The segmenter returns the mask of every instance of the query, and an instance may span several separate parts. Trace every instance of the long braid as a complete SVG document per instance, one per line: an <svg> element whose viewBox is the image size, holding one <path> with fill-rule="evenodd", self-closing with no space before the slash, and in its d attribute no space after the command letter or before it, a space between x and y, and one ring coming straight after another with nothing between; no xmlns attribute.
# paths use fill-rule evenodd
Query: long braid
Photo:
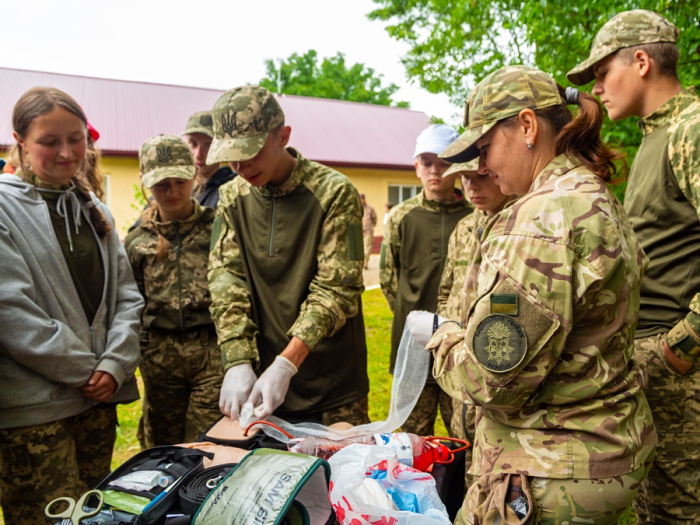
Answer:
<svg viewBox="0 0 700 525"><path fill-rule="evenodd" d="M100 237L103 238L112 230L111 226L105 217L95 204L89 208L89 210L91 223ZM86 182L79 176L76 176L71 179L78 191L86 200L88 202L92 203L92 197L90 194L91 189L88 187Z"/></svg>
<svg viewBox="0 0 700 525"><path fill-rule="evenodd" d="M159 232L157 232L158 237L156 251L156 260L160 262L166 259L170 252L170 242ZM157 205L154 200L151 200L148 206L141 215L141 222L144 223L154 220L158 209ZM142 194L146 195L144 188L142 187Z"/></svg>

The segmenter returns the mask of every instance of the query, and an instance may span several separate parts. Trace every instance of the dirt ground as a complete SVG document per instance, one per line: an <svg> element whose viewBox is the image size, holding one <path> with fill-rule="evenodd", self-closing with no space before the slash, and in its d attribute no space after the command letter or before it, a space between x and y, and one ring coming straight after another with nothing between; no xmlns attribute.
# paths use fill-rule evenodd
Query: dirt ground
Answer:
<svg viewBox="0 0 700 525"><path fill-rule="evenodd" d="M369 268L363 271L365 289L367 290L377 288L379 287L379 254L373 254L370 256L369 265L368 263Z"/></svg>

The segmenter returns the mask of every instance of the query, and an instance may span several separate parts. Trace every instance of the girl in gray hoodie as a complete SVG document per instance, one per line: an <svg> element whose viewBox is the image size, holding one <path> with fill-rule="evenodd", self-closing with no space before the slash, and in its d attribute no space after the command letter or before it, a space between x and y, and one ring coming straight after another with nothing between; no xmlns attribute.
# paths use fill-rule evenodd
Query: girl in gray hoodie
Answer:
<svg viewBox="0 0 700 525"><path fill-rule="evenodd" d="M42 513L47 503L58 496L78 497L108 474L116 431L116 403L133 401L139 397L133 375L139 360L138 331L143 302L109 211L88 191L83 176L87 143L86 117L78 104L69 95L52 88L32 88L19 99L12 114L20 170L14 175L0 175L0 400L0 494L5 523L47 523Z"/></svg>

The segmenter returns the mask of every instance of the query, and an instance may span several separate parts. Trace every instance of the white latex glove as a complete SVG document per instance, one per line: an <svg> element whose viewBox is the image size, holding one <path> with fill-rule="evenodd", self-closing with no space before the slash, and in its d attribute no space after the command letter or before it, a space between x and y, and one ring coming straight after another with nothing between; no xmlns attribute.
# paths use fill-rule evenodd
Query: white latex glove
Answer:
<svg viewBox="0 0 700 525"><path fill-rule="evenodd" d="M416 341L422 346L425 347L434 333L436 327L447 320L446 319L436 314L425 311L411 311L406 318L406 325Z"/></svg>
<svg viewBox="0 0 700 525"><path fill-rule="evenodd" d="M247 362L233 366L226 371L220 393L219 407L222 413L229 416L233 420L238 420L240 410L248 397L257 379L251 364Z"/></svg>
<svg viewBox="0 0 700 525"><path fill-rule="evenodd" d="M271 366L258 378L247 401L255 405L254 415L259 419L264 419L273 413L275 409L282 404L288 391L291 379L299 370L287 359L278 354Z"/></svg>

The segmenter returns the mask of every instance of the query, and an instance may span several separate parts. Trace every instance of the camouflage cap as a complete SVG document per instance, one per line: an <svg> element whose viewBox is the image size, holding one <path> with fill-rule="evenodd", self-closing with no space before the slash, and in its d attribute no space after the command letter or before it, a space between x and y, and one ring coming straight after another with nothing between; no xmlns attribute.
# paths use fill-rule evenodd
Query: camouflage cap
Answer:
<svg viewBox="0 0 700 525"><path fill-rule="evenodd" d="M567 78L573 85L582 85L586 84L594 79L593 67L601 60L621 49L638 45L660 42L675 43L679 35L679 29L662 16L654 12L646 10L633 10L620 13L613 17L600 29L595 38L592 45L589 58L567 73Z"/></svg>
<svg viewBox="0 0 700 525"><path fill-rule="evenodd" d="M244 161L255 157L263 147L270 131L284 122L284 113L274 95L264 88L257 86L243 86L228 91L218 99L213 108L213 123L214 137L206 161L208 165L229 161Z"/></svg>
<svg viewBox="0 0 700 525"><path fill-rule="evenodd" d="M476 172L478 168L479 164L479 158L475 158L467 162L453 164L444 172L442 176L443 178L453 174L460 174L466 172Z"/></svg>
<svg viewBox="0 0 700 525"><path fill-rule="evenodd" d="M213 137L213 128L212 111L201 111L193 114L188 120L186 128L182 133L182 135L197 133L201 133Z"/></svg>
<svg viewBox="0 0 700 525"><path fill-rule="evenodd" d="M486 76L473 90L465 106L464 121L465 132L438 156L450 162L464 163L476 158L480 154L475 142L485 134L499 121L518 114L523 109L541 109L564 103L559 93L557 84L549 75L533 67L519 65L504 67Z"/></svg>
<svg viewBox="0 0 700 525"><path fill-rule="evenodd" d="M193 155L185 142L177 136L161 134L146 140L140 148L139 161L143 184L147 189L167 178L178 178L188 180L195 178L196 168Z"/></svg>

